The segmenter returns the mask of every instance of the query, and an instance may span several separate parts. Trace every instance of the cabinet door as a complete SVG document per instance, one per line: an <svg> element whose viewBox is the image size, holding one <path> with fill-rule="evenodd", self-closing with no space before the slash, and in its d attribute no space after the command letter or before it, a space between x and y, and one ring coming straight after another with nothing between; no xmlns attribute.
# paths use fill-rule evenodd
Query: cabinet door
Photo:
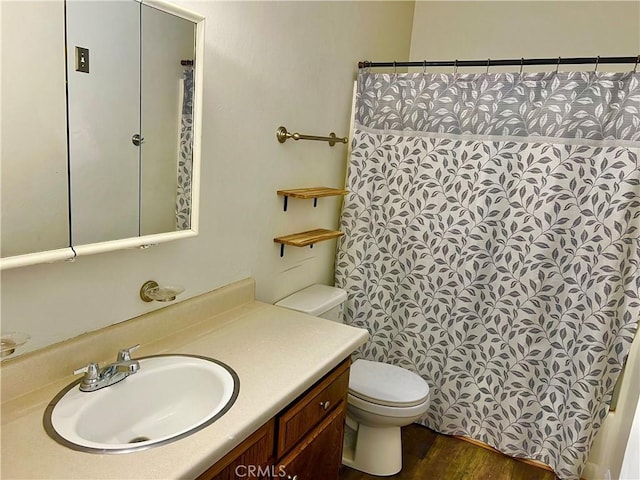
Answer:
<svg viewBox="0 0 640 480"><path fill-rule="evenodd" d="M348 358L326 376L280 414L277 419L278 431L277 457L282 458L318 424L327 417L340 402L346 402L348 390L350 361Z"/></svg>
<svg viewBox="0 0 640 480"><path fill-rule="evenodd" d="M289 480L337 480L339 476L339 470L341 464L346 403L343 402L313 430L293 449L291 453L281 460L274 470L275 474L281 478Z"/></svg>
<svg viewBox="0 0 640 480"><path fill-rule="evenodd" d="M45 2L0 2L1 19L0 40L3 46L1 58L2 74L0 85L2 131L0 144L1 168L0 182L1 258L64 248L70 246L69 233L65 76L64 14L66 2L59 0Z"/></svg>
<svg viewBox="0 0 640 480"><path fill-rule="evenodd" d="M199 480L235 480L240 478L247 479L268 479L272 470L271 466L273 458L275 422L271 420L210 468L196 479Z"/></svg>
<svg viewBox="0 0 640 480"><path fill-rule="evenodd" d="M139 236L139 147L132 143L132 136L140 131L140 3L129 1L99 1L83 2L71 1L66 3L67 37L69 160L71 224L71 244L75 246ZM88 72L77 70L76 46L89 49L86 61Z"/></svg>
<svg viewBox="0 0 640 480"><path fill-rule="evenodd" d="M193 82L184 81L183 75L190 75L193 80L193 68L182 66L181 61L195 59L194 45L195 24L191 21L143 4L141 11L141 133L145 141L140 147L140 235L149 235L189 228L182 223L176 226L176 197L179 187L183 188L181 198L188 203L181 205L181 210L190 204L190 178L184 170L191 172L192 165L193 131L192 114L194 93ZM182 169L178 169L178 161L184 164ZM188 225L191 218L183 218ZM187 215L186 209L182 214Z"/></svg>

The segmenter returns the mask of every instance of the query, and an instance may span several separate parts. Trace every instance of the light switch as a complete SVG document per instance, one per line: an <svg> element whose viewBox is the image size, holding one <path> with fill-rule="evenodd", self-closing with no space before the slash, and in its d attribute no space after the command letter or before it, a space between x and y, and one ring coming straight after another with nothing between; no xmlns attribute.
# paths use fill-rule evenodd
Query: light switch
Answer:
<svg viewBox="0 0 640 480"><path fill-rule="evenodd" d="M76 54L76 71L85 73L89 73L89 49L81 47L76 46L75 50Z"/></svg>

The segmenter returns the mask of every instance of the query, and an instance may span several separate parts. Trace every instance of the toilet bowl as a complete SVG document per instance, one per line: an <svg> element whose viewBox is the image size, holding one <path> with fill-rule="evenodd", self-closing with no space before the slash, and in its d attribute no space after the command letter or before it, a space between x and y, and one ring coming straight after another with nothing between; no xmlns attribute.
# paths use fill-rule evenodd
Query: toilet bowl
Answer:
<svg viewBox="0 0 640 480"><path fill-rule="evenodd" d="M347 423L347 432L343 453L343 464L370 474L383 476L392 475L399 472L402 467L401 427L416 421L425 413L429 405L429 388L425 381L418 375L400 367L379 362L358 359L352 364L349 385Z"/></svg>
<svg viewBox="0 0 640 480"><path fill-rule="evenodd" d="M351 366L342 464L372 475L383 476L394 475L402 469L401 427L417 421L427 411L429 404L429 386L419 375L398 366L362 359L356 359ZM323 285L313 285L278 301L276 305L342 323L342 308L347 296L344 290Z"/></svg>

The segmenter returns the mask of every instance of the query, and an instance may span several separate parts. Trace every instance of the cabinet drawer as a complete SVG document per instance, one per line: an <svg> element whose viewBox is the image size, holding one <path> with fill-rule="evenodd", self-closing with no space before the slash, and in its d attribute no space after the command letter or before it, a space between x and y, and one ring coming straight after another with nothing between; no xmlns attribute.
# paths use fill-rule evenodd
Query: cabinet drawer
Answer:
<svg viewBox="0 0 640 480"><path fill-rule="evenodd" d="M309 390L298 400L284 411L277 419L278 433L277 458L286 453L315 426L325 418L339 405L346 400L348 390L350 359L347 359L334 369L330 374Z"/></svg>

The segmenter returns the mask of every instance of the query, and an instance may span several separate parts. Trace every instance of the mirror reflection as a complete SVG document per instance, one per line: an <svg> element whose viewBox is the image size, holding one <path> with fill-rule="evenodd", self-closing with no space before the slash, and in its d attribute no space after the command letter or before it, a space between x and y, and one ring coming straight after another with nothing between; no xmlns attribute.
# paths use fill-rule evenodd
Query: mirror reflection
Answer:
<svg viewBox="0 0 640 480"><path fill-rule="evenodd" d="M0 155L1 161L1 257L7 257L62 248L70 246L69 226L65 77L64 2L44 2L1 2L1 41L3 45L20 45L21 48L2 48L1 121Z"/></svg>
<svg viewBox="0 0 640 480"><path fill-rule="evenodd" d="M119 1L90 1L2 2L2 43L23 45L22 49L2 51L2 258L6 257L94 243L191 229L192 125L196 23L133 0Z"/></svg>
<svg viewBox="0 0 640 480"><path fill-rule="evenodd" d="M169 231L190 229L191 182L193 150L193 114L195 39L195 24L189 21L143 5L142 10L141 58L142 62L141 95L141 130L144 136L144 141L141 147L141 208L140 235L147 235Z"/></svg>

